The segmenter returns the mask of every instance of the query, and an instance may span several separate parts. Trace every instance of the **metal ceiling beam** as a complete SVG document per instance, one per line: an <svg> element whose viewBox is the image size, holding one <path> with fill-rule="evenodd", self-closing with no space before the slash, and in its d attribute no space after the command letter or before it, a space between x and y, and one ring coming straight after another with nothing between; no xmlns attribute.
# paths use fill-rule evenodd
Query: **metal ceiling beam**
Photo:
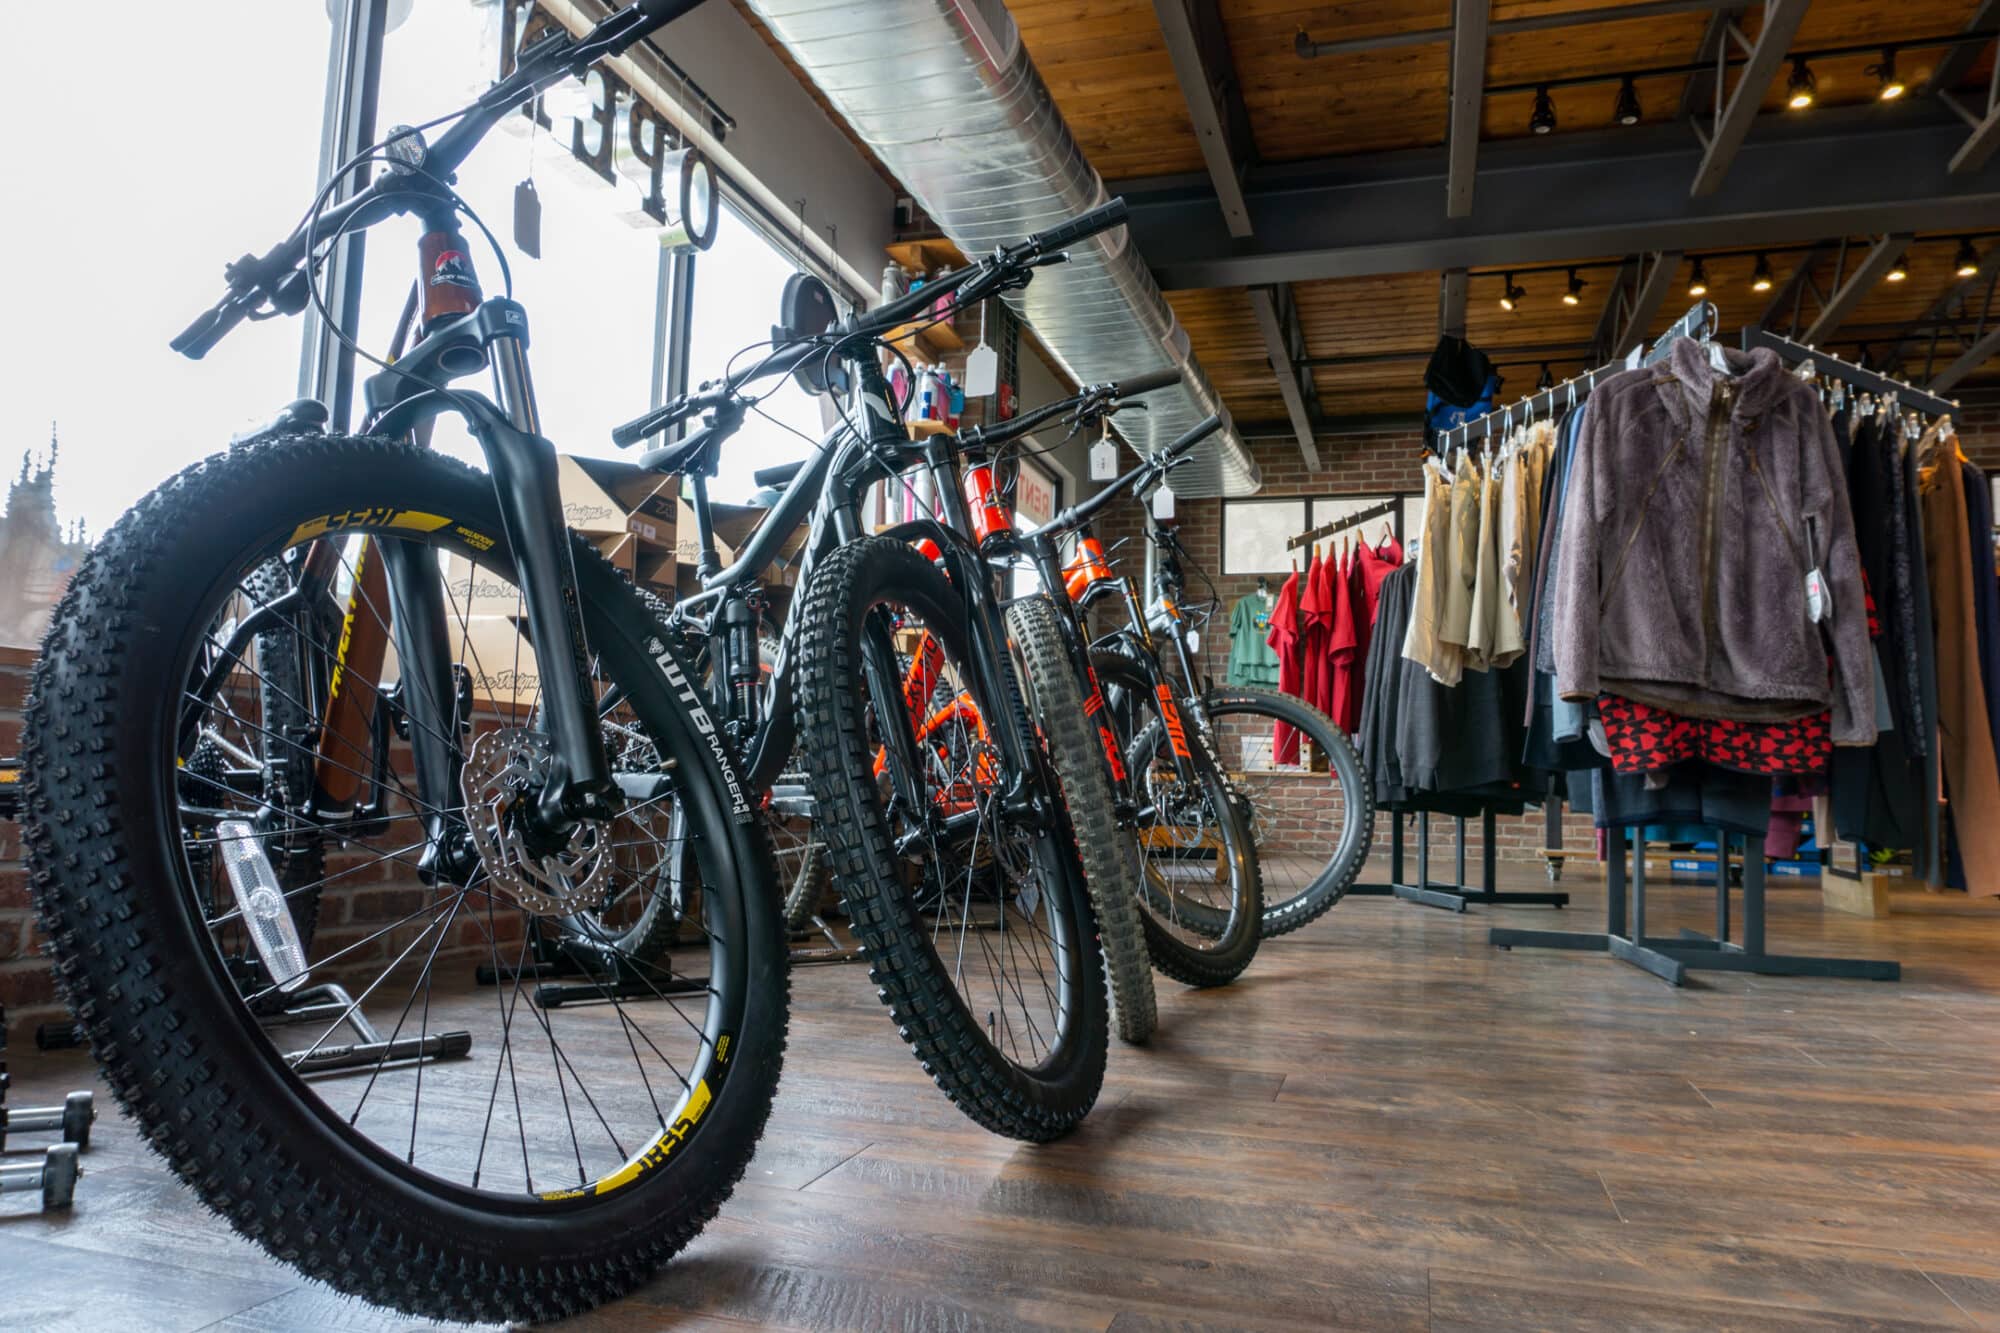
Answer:
<svg viewBox="0 0 2000 1333"><path fill-rule="evenodd" d="M1682 251L1670 250L1655 254L1640 286L1629 315L1610 349L1610 359L1615 360L1623 357L1643 342L1673 288L1684 256Z"/></svg>
<svg viewBox="0 0 2000 1333"><path fill-rule="evenodd" d="M1591 341L1592 354L1603 361L1611 358L1610 349L1616 340L1641 272L1641 257L1636 255L1628 258L1617 271L1596 324Z"/></svg>
<svg viewBox="0 0 2000 1333"><path fill-rule="evenodd" d="M1813 269L1837 248L1833 243L1819 245L1799 256L1794 267L1783 283L1776 287L1757 321L1757 327L1768 329L1779 315L1794 306L1802 289L1809 285Z"/></svg>
<svg viewBox="0 0 2000 1333"><path fill-rule="evenodd" d="M1941 55L1924 90L1933 93L1950 89L1958 83L1977 61L1982 48L1975 45L1967 44L1950 48ZM2000 25L2000 0L1984 0L1964 24L1964 31L1973 32Z"/></svg>
<svg viewBox="0 0 2000 1333"><path fill-rule="evenodd" d="M1714 62L1736 17L1736 12L1725 11L1712 14L1692 59L1697 62L1709 62L1709 68L1691 75L1684 86L1680 103L1679 118L1685 120L1692 118L1713 101Z"/></svg>
<svg viewBox="0 0 2000 1333"><path fill-rule="evenodd" d="M1696 198L1712 195L1721 187L1761 107L1764 96L1806 12L1810 0L1766 0L1763 24L1734 88L1708 134L1705 150L1689 191Z"/></svg>
<svg viewBox="0 0 2000 1333"><path fill-rule="evenodd" d="M1973 293L1982 289L2000 273L2000 244L1989 247L1976 273L1964 278L1957 278L1931 304L1922 315L1902 328L1894 338L1894 345L1887 354L1884 364L1901 368L1906 366L1923 335L1932 331L1943 321L1951 317Z"/></svg>
<svg viewBox="0 0 2000 1333"><path fill-rule="evenodd" d="M1436 207L1436 192L1447 169L1443 154L1433 150L1258 167L1245 180L1255 242L1229 236L1205 177L1112 183L1130 204L1132 236L1166 290L1242 286L1467 267L1559 263L1593 255L1792 244L1842 235L1986 230L2000 213L2000 163L1954 177L1944 167L1965 136L1962 126L1936 105L1877 109L1849 117L1841 107L1774 126L1743 147L1737 172L1712 196L1690 199L1683 186L1701 151L1680 127L1665 123L1612 135L1564 134L1562 142L1506 141L1483 146L1478 207L1468 220L1447 220Z"/></svg>
<svg viewBox="0 0 2000 1333"><path fill-rule="evenodd" d="M1985 361L2000 353L2000 325L1996 325L1976 341L1955 361L1935 377L1927 387L1932 393L1945 394Z"/></svg>
<svg viewBox="0 0 2000 1333"><path fill-rule="evenodd" d="M1454 219L1468 217L1472 211L1485 77L1490 0L1454 0L1455 23L1452 36L1450 102L1447 154L1447 216Z"/></svg>
<svg viewBox="0 0 2000 1333"><path fill-rule="evenodd" d="M1850 276L1828 298L1813 322L1796 340L1811 345L1833 334L1845 318L1865 296L1877 286L1905 252L1913 237L1906 232L1881 237Z"/></svg>
<svg viewBox="0 0 2000 1333"><path fill-rule="evenodd" d="M1312 424L1316 412L1308 408L1309 376L1302 379L1294 363L1303 353L1303 341L1289 287L1255 287L1248 293L1256 325L1264 340L1271 367L1293 428L1293 433L1308 469L1318 470L1321 466Z"/></svg>
<svg viewBox="0 0 2000 1333"><path fill-rule="evenodd" d="M2000 101L1989 107L1984 118L1976 123L1972 134L1951 160L1949 170L1955 175L1977 171L1987 163L2000 146Z"/></svg>
<svg viewBox="0 0 2000 1333"><path fill-rule="evenodd" d="M1254 141L1229 48L1227 33L1214 0L1154 0L1154 6L1216 197L1232 237L1250 236L1251 224L1241 185L1242 170L1255 156Z"/></svg>
<svg viewBox="0 0 2000 1333"><path fill-rule="evenodd" d="M1440 335L1464 337L1469 276L1465 268L1448 269L1442 276L1440 287L1439 329Z"/></svg>
<svg viewBox="0 0 2000 1333"><path fill-rule="evenodd" d="M1610 22L1713 11L1740 12L1750 7L1753 0L1649 0L1645 3L1603 7L1493 21L1488 32L1494 36L1545 31ZM1448 26L1405 31L1361 38L1314 42L1301 31L1294 45L1301 58L1368 52L1432 44L1450 40L1455 30Z"/></svg>

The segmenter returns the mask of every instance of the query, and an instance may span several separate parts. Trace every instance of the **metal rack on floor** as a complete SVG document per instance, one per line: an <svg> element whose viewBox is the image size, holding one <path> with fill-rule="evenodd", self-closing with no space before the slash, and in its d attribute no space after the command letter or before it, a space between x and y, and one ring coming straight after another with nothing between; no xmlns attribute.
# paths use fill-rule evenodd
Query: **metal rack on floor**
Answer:
<svg viewBox="0 0 2000 1333"><path fill-rule="evenodd" d="M1482 836L1481 883L1476 887L1466 882L1466 817L1454 817L1456 838L1454 879L1447 883L1433 882L1430 873L1430 812L1417 811L1416 880L1406 880L1406 812L1398 811L1392 814L1391 872L1387 882L1356 883L1347 891L1354 896L1388 896L1444 910L1464 912L1468 903L1566 907L1571 895L1562 891L1513 891L1496 889L1495 815L1489 808L1480 815Z"/></svg>
<svg viewBox="0 0 2000 1333"><path fill-rule="evenodd" d="M1732 942L1729 899L1730 859L1728 835L1717 831L1716 928L1713 935L1684 928L1675 936L1658 937L1647 934L1645 840L1639 830L1613 830L1616 853L1606 862L1607 926L1603 933L1545 931L1496 927L1489 931L1489 942L1500 949L1547 948L1605 952L1679 987L1690 968L1784 976L1813 976L1894 981L1900 979L1899 961L1774 954L1767 952L1765 909L1766 869L1763 847L1756 838L1747 839L1744 853L1742 943ZM1626 852L1631 852L1629 929Z"/></svg>

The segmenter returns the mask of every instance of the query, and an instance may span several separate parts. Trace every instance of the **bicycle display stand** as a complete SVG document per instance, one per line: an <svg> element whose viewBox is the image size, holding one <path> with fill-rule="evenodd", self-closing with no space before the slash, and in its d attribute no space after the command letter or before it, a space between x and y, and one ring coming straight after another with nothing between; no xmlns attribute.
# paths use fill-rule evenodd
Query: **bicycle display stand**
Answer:
<svg viewBox="0 0 2000 1333"><path fill-rule="evenodd" d="M1456 838L1454 879L1446 884L1432 880L1430 872L1430 812L1417 811L1416 879L1412 881L1405 879L1406 855L1405 811L1396 811L1392 817L1391 872L1387 882L1358 883L1348 888L1348 895L1393 896L1401 900L1454 912L1464 912L1468 903L1566 907L1571 896L1565 891L1517 891L1496 889L1497 851L1495 844L1495 815L1489 808L1480 815L1482 836L1481 883L1476 887L1466 882L1466 817L1454 817Z"/></svg>
<svg viewBox="0 0 2000 1333"><path fill-rule="evenodd" d="M788 958L792 965L838 964L865 961L865 955L861 947L843 944L830 924L821 915L815 914L811 917L812 926L826 942L824 946L792 944Z"/></svg>
<svg viewBox="0 0 2000 1333"><path fill-rule="evenodd" d="M540 920L530 921L530 951L534 960L517 969L481 963L475 971L475 981L483 987L530 979L542 982L529 993L530 1002L543 1009L627 1000L647 1001L708 992L708 976L664 976L659 980L647 978L619 953L606 951L609 964L602 977L575 959L574 950L588 946L572 945L568 948L541 929Z"/></svg>
<svg viewBox="0 0 2000 1333"><path fill-rule="evenodd" d="M0 1163L0 1194L39 1192L42 1211L66 1210L73 1202L76 1183L81 1174L79 1155L88 1148L95 1114L91 1091L70 1092L61 1107L35 1108L8 1108L5 1097L11 1082L6 1063L6 1029L4 1007L0 1007L0 1151L5 1149L8 1134L60 1131L63 1142L43 1148L40 1162Z"/></svg>
<svg viewBox="0 0 2000 1333"><path fill-rule="evenodd" d="M1715 934L1685 929L1670 938L1647 935L1645 841L1639 830L1615 830L1615 853L1606 864L1607 924L1603 933L1538 931L1496 927L1489 931L1489 942L1498 949L1543 948L1606 952L1675 986L1683 985L1688 970L1719 970L1778 976L1806 976L1893 981L1901 979L1899 961L1774 954L1767 952L1765 912L1766 864L1760 840L1746 839L1742 880L1743 914L1741 943L1731 942L1729 836L1718 831ZM1629 930L1626 853L1631 853Z"/></svg>
<svg viewBox="0 0 2000 1333"><path fill-rule="evenodd" d="M334 982L306 987L288 998L284 1009L258 1018L266 1029L331 1020L352 1030L358 1041L338 1046L321 1045L309 1051L286 1054L287 1063L304 1077L368 1068L392 1062L453 1059L468 1056L472 1043L471 1034L463 1029L386 1040L346 990Z"/></svg>

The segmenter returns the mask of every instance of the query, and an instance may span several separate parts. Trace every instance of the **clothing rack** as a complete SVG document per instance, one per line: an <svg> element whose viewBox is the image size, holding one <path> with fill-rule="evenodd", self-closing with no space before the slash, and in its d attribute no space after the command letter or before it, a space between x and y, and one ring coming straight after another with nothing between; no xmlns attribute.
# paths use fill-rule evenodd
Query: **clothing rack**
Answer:
<svg viewBox="0 0 2000 1333"><path fill-rule="evenodd" d="M1593 390L1596 378L1617 373L1628 368L1627 361L1622 358L1579 373L1459 425L1443 430L1438 436L1440 450L1450 445L1456 435L1460 444L1468 443L1475 432L1491 437L1496 421L1511 421L1517 414L1531 421L1537 415L1554 415L1559 397L1571 402ZM1713 302L1702 300L1693 306L1661 335L1644 358L1643 364L1654 364L1678 338L1691 336L1712 337L1718 328L1719 314ZM1579 384L1584 386L1581 395L1575 390Z"/></svg>
<svg viewBox="0 0 2000 1333"><path fill-rule="evenodd" d="M1406 880L1406 811L1395 811L1392 816L1391 874L1387 882L1355 883L1347 893L1360 896L1393 896L1401 900L1455 912L1464 912L1468 903L1566 907L1571 895L1561 891L1502 891L1496 888L1496 820L1490 807L1480 814L1482 838L1481 883L1476 887L1466 882L1466 816L1455 816L1455 876L1451 882L1433 881L1430 872L1430 815L1428 811L1417 811L1417 871L1415 881Z"/></svg>
<svg viewBox="0 0 2000 1333"><path fill-rule="evenodd" d="M1753 836L1744 839L1742 941L1730 940L1730 834L1717 829L1716 929L1713 935L1684 928L1675 936L1659 937L1647 934L1645 840L1642 829L1610 829L1611 853L1606 867L1607 923L1602 933L1543 931L1496 927L1489 930L1489 943L1499 949L1544 948L1605 952L1676 986L1683 985L1688 969L1705 969L1782 976L1807 976L1894 981L1901 978L1897 961L1771 954L1766 950L1766 864L1761 840ZM1631 855L1629 928L1626 853L1628 844Z"/></svg>
<svg viewBox="0 0 2000 1333"><path fill-rule="evenodd" d="M1403 502L1401 497L1395 497L1301 533L1288 540L1285 547L1289 550L1308 546L1348 528L1361 525L1379 518L1392 516L1398 513Z"/></svg>
<svg viewBox="0 0 2000 1333"><path fill-rule="evenodd" d="M1894 397L1900 406L1914 409L1932 417L1955 416L1959 410L1958 402L1928 392L1905 382L1846 361L1831 352L1798 342L1755 326L1747 326L1741 332L1742 349L1769 348L1791 363L1811 362L1818 377L1838 380L1856 389Z"/></svg>

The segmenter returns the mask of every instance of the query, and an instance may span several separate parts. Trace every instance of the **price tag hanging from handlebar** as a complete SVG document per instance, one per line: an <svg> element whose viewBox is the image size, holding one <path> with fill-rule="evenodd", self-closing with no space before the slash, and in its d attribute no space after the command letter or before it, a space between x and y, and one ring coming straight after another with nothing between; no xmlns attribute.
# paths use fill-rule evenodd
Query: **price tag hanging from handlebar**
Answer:
<svg viewBox="0 0 2000 1333"><path fill-rule="evenodd" d="M1157 490L1153 493L1151 501L1154 518L1159 521L1172 521L1175 517L1175 496L1170 485L1163 481Z"/></svg>
<svg viewBox="0 0 2000 1333"><path fill-rule="evenodd" d="M1115 480L1118 474L1118 457L1116 443L1111 439L1108 419L1103 423L1101 440L1091 447L1089 454L1088 471L1091 480L1101 482Z"/></svg>

